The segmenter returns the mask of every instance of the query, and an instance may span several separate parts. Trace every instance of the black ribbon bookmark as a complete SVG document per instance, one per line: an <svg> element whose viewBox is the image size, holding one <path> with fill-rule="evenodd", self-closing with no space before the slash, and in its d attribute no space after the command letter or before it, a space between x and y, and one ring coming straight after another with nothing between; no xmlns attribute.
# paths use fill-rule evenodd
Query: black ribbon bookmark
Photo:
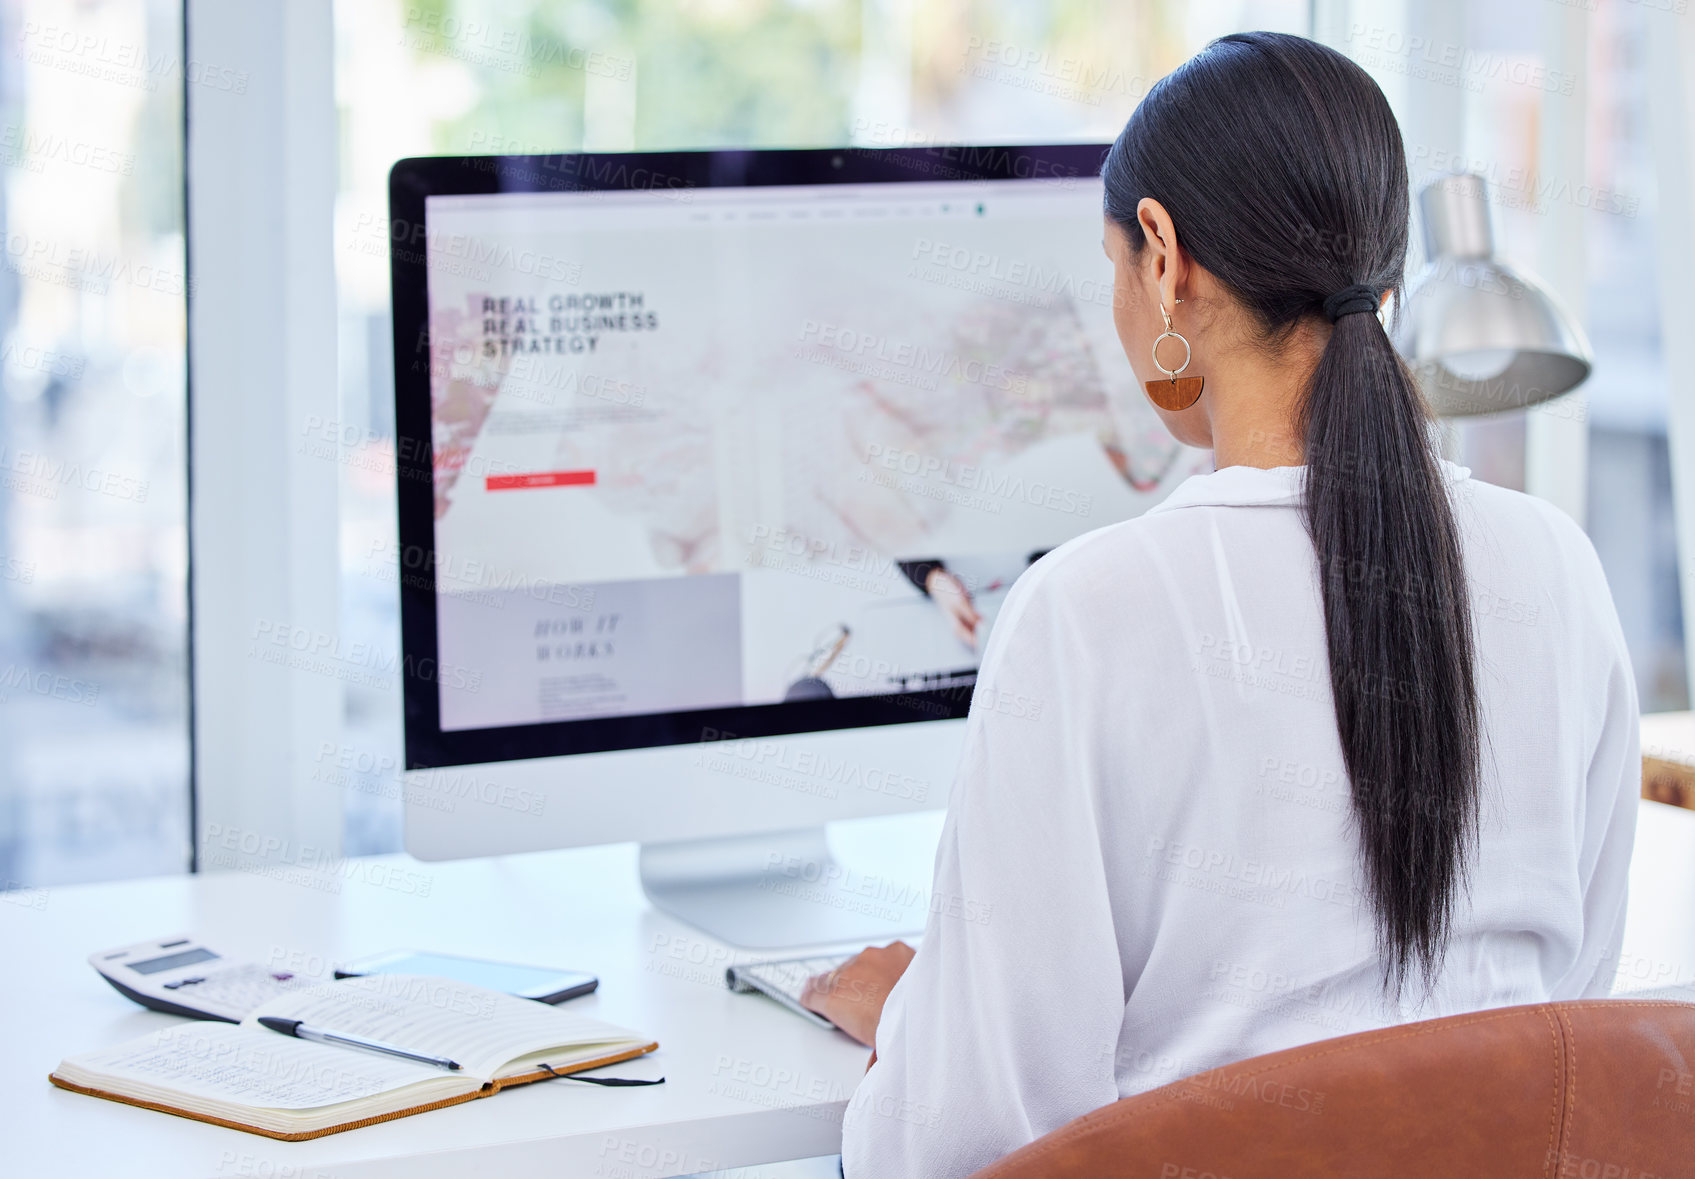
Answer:
<svg viewBox="0 0 1695 1179"><path fill-rule="evenodd" d="M552 1079L563 1079L609 1087L636 1087L656 1085L665 1083L665 1078L651 1079L617 1078L596 1078L573 1073L563 1073L544 1063L538 1063L537 1067L552 1074Z"/></svg>

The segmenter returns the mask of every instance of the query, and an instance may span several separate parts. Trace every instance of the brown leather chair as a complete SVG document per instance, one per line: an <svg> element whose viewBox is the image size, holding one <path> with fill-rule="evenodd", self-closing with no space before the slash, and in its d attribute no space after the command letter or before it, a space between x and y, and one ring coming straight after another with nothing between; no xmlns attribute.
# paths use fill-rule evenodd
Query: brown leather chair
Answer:
<svg viewBox="0 0 1695 1179"><path fill-rule="evenodd" d="M1695 1176L1695 1004L1646 1000L1596 1000L1495 1009L1332 1039L1239 1062L1118 1102L1077 1119L977 1173L974 1179L1349 1179L1380 1176L1485 1179L1688 1179Z"/></svg>

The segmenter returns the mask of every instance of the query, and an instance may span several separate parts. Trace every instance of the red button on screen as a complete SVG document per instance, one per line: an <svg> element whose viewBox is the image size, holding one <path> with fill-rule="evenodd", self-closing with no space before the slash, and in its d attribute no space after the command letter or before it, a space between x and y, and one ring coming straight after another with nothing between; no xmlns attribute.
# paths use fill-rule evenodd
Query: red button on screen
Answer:
<svg viewBox="0 0 1695 1179"><path fill-rule="evenodd" d="M594 470L540 472L512 475L487 476L485 488L489 491L585 485L592 485L597 481Z"/></svg>

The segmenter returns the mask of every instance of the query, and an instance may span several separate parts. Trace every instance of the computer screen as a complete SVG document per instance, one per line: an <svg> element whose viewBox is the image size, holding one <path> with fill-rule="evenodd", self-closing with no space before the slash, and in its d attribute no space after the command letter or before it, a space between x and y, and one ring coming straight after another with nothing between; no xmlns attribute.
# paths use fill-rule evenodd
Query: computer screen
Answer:
<svg viewBox="0 0 1695 1179"><path fill-rule="evenodd" d="M397 386L402 437L402 551L428 551L429 578L416 578L418 561L404 561L409 765L419 767L964 716L1000 604L1030 562L1084 531L1139 513L1194 469L1133 386L1112 322L1112 269L1102 250L1100 148L996 149L1010 154L996 167L929 173L886 166L902 153L884 153L877 180L855 182L866 161L843 152L823 183L668 183L692 173L651 164L636 188L526 185L548 161L502 160L503 173L453 162L465 184L435 184L421 194L423 229L402 261L397 245ZM401 262L422 271L422 304L402 305ZM430 444L406 454L409 419ZM830 153L756 153L804 158L815 172Z"/></svg>

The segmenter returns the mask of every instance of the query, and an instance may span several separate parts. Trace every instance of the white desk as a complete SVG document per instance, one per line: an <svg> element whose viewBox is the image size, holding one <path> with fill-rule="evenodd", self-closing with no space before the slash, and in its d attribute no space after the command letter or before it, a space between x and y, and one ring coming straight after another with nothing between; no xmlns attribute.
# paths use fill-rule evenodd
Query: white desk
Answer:
<svg viewBox="0 0 1695 1179"><path fill-rule="evenodd" d="M395 855L352 862L333 893L324 873L297 871L292 880L235 872L16 893L0 905L0 1109L0 1175L170 1176L174 1179L355 1179L378 1175L430 1179L471 1175L657 1177L836 1153L842 1111L866 1065L867 1051L839 1033L818 1028L765 999L729 993L723 977L730 950L649 909L639 887L634 844L434 865ZM485 1100L307 1142L281 1142L58 1090L45 1077L63 1056L120 1042L177 1020L141 1009L115 992L84 960L95 949L190 930L225 953L299 971L387 949L413 947L588 970L601 977L601 991L568 1007L646 1032L660 1042L660 1052L595 1074L668 1078L662 1087L609 1090L563 1080L514 1089Z"/></svg>
<svg viewBox="0 0 1695 1179"><path fill-rule="evenodd" d="M839 1034L818 1029L764 1000L729 994L721 981L728 950L649 910L637 885L633 845L445 864L423 864L398 856L355 862L336 893L242 872L23 892L0 904L0 964L5 980L0 1016L0 1107L6 1111L0 1171L21 1176L102 1175L285 1179L539 1174L634 1179L814 1156L838 1150L841 1110L863 1070L867 1053ZM192 931L227 952L299 969L317 955L338 959L407 945L593 970L602 978L602 992L571 1006L651 1033L662 1051L609 1071L634 1076L666 1075L666 1086L619 1091L557 1081L516 1090L485 1100L304 1143L284 1143L57 1090L44 1078L64 1055L114 1044L171 1021L122 999L84 963L87 952L175 931ZM1643 802L1622 968L1631 989L1682 987L1695 1000L1695 813Z"/></svg>

